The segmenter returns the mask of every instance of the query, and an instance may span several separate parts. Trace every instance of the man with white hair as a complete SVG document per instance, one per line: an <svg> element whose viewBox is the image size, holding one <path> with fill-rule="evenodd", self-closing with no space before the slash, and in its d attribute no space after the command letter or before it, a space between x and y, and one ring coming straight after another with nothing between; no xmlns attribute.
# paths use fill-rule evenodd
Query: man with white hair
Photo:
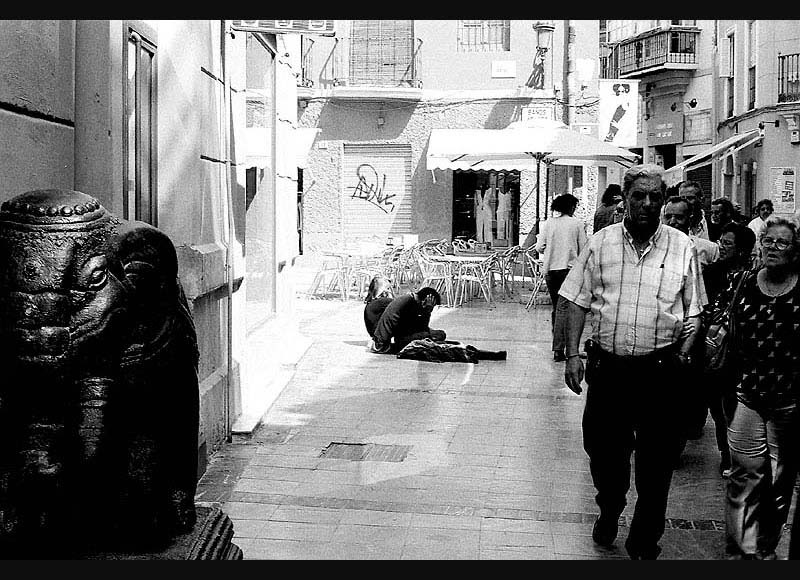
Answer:
<svg viewBox="0 0 800 580"><path fill-rule="evenodd" d="M659 221L666 190L661 166L646 164L628 168L622 181L626 213L622 222L607 226L592 236L573 266L558 292L567 301L565 382L568 388L580 395L584 371L588 389L582 424L584 448L588 455L600 514L591 533L596 544L611 547L616 537L619 516L625 508L630 484L631 454L635 454L635 480L638 497L625 546L631 559L655 559L659 555L672 472L680 451L682 433L678 424L683 414L687 387L680 379L690 361L688 354L699 324L701 285L696 255L688 235ZM592 335L586 346L588 358L585 369L578 350L587 312L591 312Z"/></svg>

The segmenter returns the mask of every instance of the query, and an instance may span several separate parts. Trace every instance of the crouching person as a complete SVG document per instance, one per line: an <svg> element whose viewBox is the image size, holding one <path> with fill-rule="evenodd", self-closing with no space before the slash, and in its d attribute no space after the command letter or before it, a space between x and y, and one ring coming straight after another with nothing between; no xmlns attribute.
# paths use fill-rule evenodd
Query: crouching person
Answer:
<svg viewBox="0 0 800 580"><path fill-rule="evenodd" d="M434 307L441 304L441 295L432 287L423 287L415 292L413 291L396 297L387 305L375 327L371 348L372 352L385 353L397 353L412 340L428 338L437 341L444 341L446 337L445 331L432 329L429 326L431 315Z"/></svg>

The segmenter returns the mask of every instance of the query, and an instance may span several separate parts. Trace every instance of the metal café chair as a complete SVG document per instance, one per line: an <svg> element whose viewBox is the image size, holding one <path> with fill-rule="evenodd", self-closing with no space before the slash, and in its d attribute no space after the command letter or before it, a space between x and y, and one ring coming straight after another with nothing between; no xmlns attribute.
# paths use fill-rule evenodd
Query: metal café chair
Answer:
<svg viewBox="0 0 800 580"><path fill-rule="evenodd" d="M493 254L480 261L471 262L467 262L460 264L456 277L457 284L456 289L456 305L463 305L468 289L471 295L475 294L479 291L482 292L487 303L491 304L492 300L492 291L491 287L492 267L497 259L496 254Z"/></svg>
<svg viewBox="0 0 800 580"><path fill-rule="evenodd" d="M349 280L347 258L343 255L324 251L322 260L313 280L308 292L309 295L318 295L322 296L337 291L343 301L347 301L348 286Z"/></svg>
<svg viewBox="0 0 800 580"><path fill-rule="evenodd" d="M541 260L533 256L533 251L524 251L525 260L531 272L533 284L533 287L531 295L525 307L526 310L537 305L536 300L540 292L542 285L546 284L545 279L545 274Z"/></svg>

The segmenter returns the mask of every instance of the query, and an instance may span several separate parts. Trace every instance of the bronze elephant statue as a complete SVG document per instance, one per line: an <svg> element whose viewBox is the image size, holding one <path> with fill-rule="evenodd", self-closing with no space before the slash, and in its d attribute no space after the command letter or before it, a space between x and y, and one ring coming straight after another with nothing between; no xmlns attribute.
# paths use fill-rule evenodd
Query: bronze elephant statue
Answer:
<svg viewBox="0 0 800 580"><path fill-rule="evenodd" d="M0 206L0 464L0 557L67 557L101 549L135 549L161 545L194 526L199 411L198 354L195 326L178 278L176 251L168 236L150 225L116 218L91 196L70 190L36 190L15 197Z"/></svg>

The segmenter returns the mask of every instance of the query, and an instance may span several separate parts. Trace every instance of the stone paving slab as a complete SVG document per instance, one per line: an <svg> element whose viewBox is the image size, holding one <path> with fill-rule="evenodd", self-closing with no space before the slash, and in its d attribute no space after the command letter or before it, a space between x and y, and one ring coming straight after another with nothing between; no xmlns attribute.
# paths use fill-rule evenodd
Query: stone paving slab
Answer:
<svg viewBox="0 0 800 580"><path fill-rule="evenodd" d="M431 326L446 329L449 336L482 348L509 351L507 361L481 361L477 364L410 361L366 352L361 301L297 299L298 330L311 344L294 366L294 373L251 437L227 445L213 456L198 488L198 501L218 501L234 523L235 543L243 549L245 559L518 560L627 560L623 547L635 499L633 484L614 550L599 549L590 538L597 510L579 425L586 395L576 396L563 386L563 364L551 361L549 305L525 311L526 295L488 305L476 300L461 308L438 308ZM701 439L689 443L673 479L661 559L721 559L723 555L724 481L719 477L711 419ZM335 444L361 444L380 451L372 461L357 453L349 459L322 457ZM778 550L785 557L786 538Z"/></svg>

